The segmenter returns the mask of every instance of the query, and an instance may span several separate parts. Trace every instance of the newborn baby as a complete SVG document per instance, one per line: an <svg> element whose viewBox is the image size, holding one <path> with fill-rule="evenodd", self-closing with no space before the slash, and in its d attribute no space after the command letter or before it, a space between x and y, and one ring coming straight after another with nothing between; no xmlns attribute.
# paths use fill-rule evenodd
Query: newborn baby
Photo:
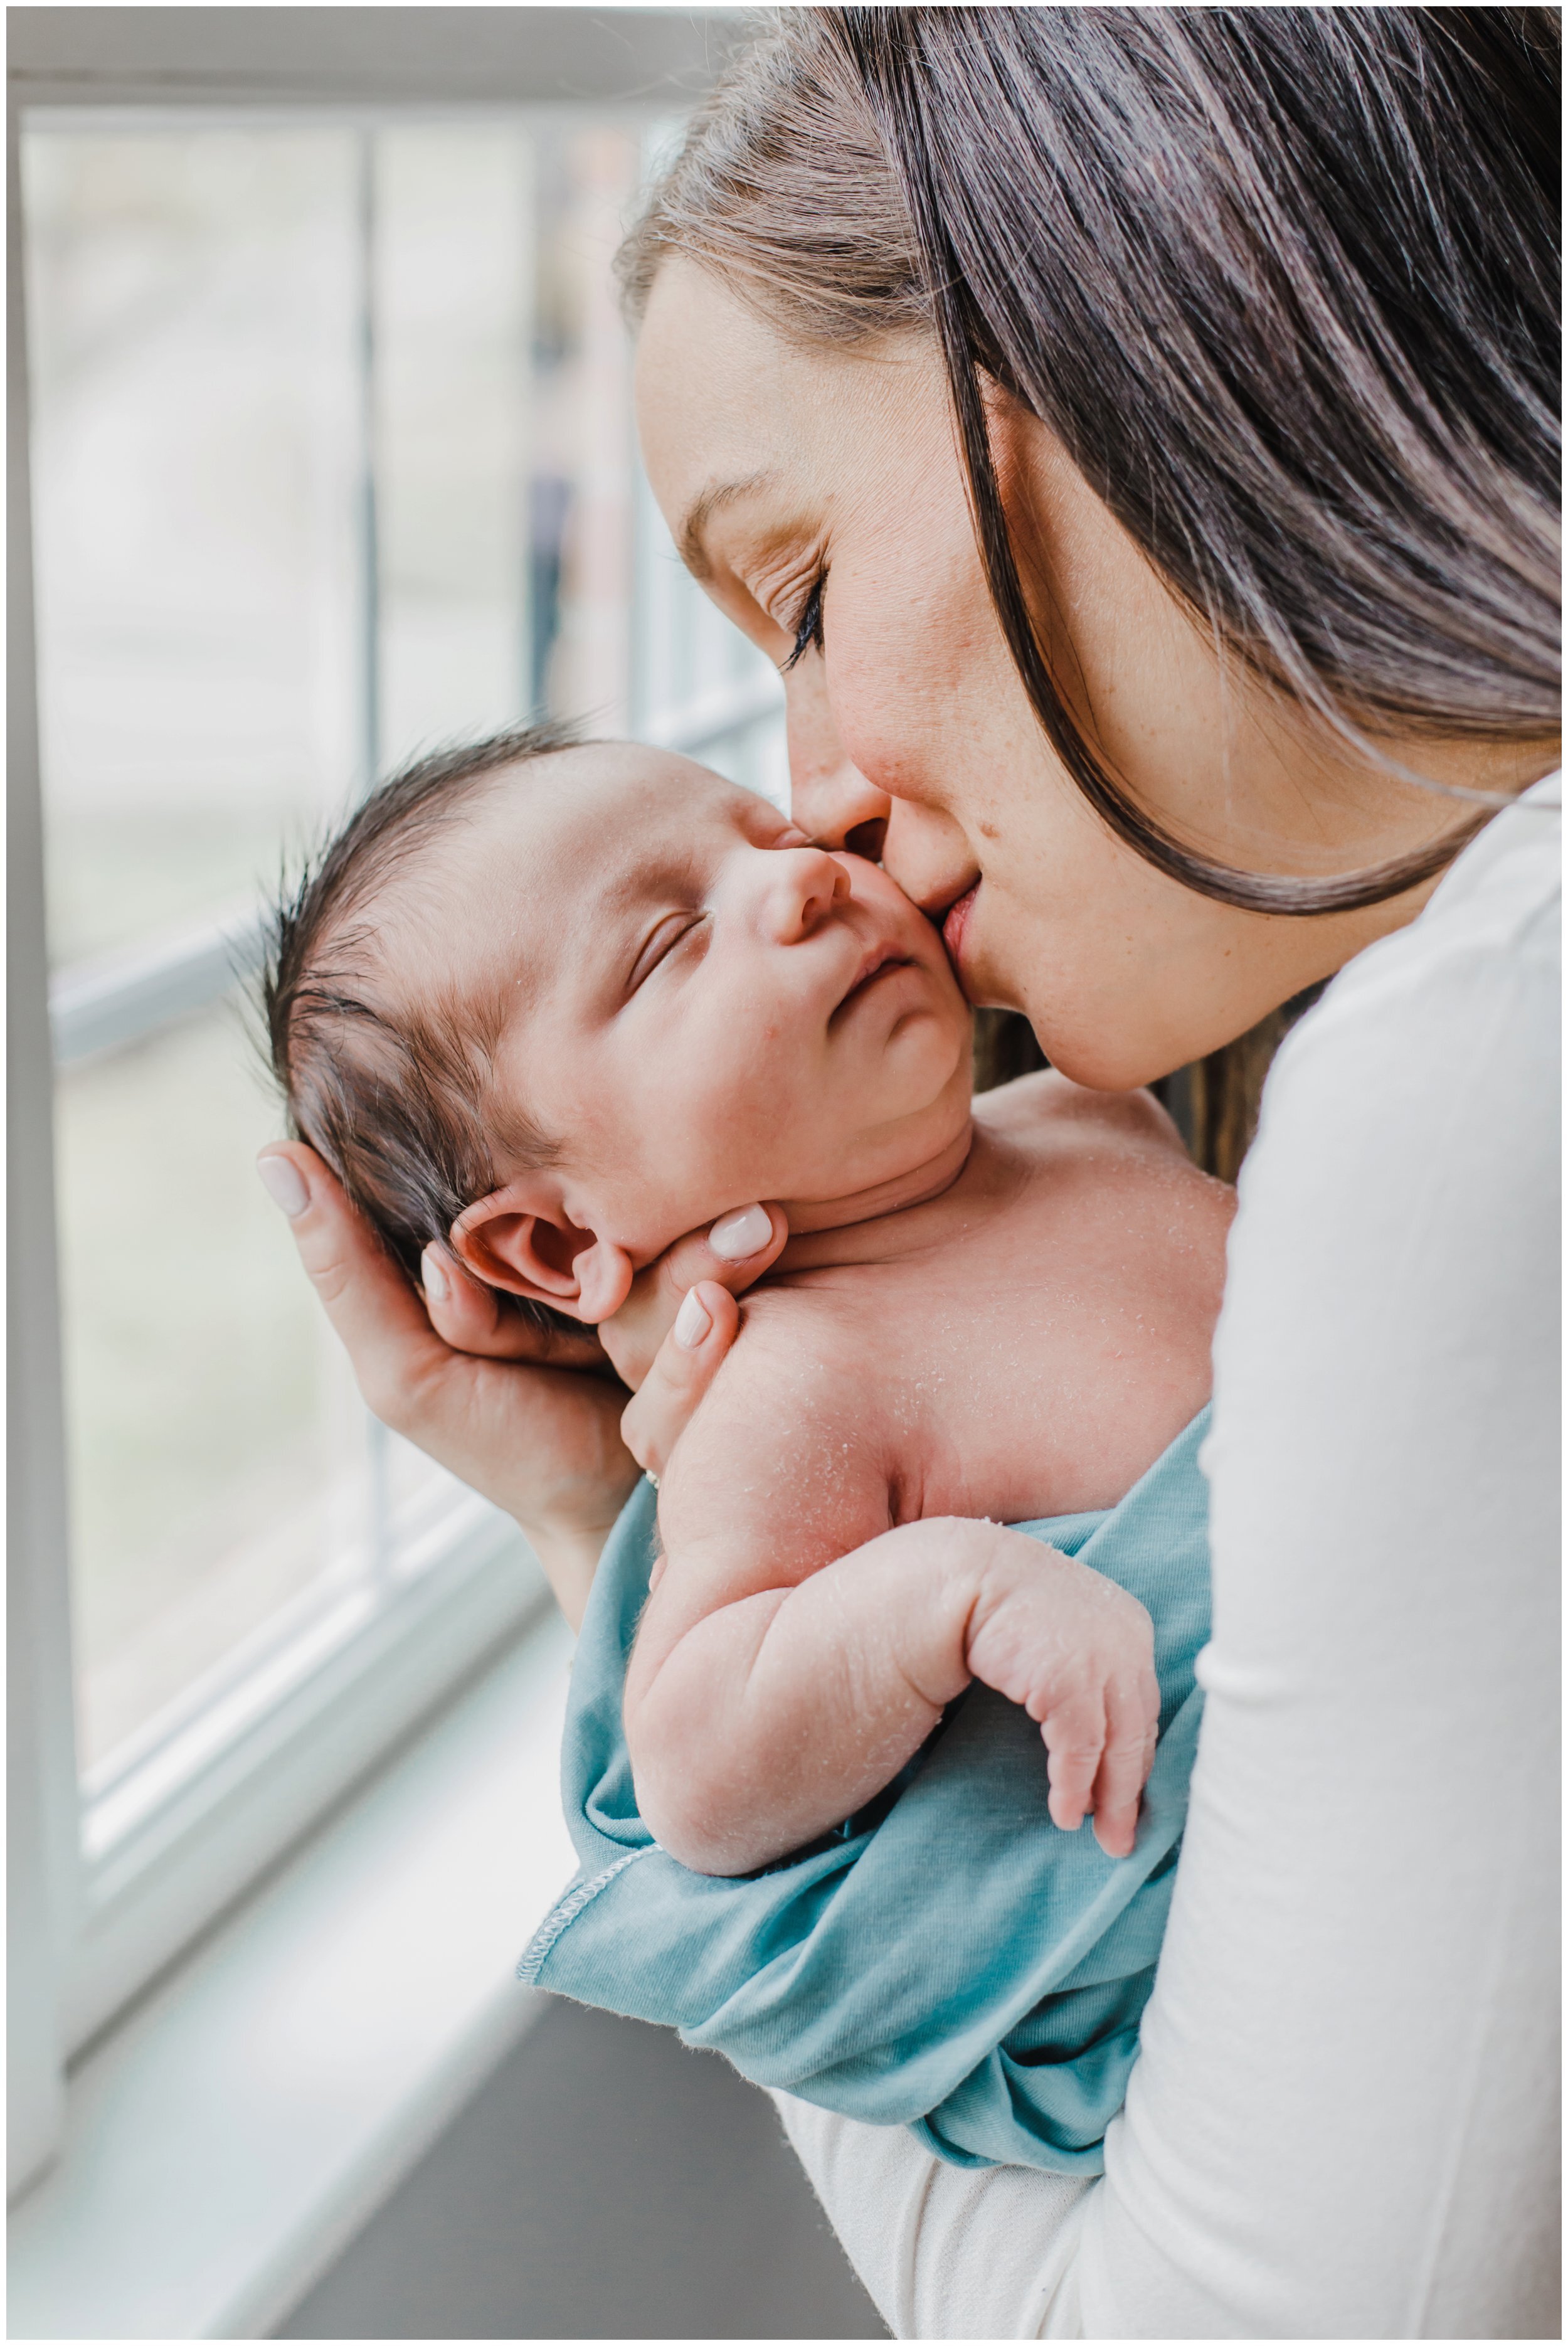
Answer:
<svg viewBox="0 0 1568 2346"><path fill-rule="evenodd" d="M781 1204L792 1236L771 1276L747 1298L740 1336L667 1466L657 1504L662 1549L624 1687L624 1721L641 1813L664 1851L706 1875L749 1875L840 1825L897 1778L970 1680L980 1679L1038 1721L1049 1755L1049 1815L1069 1831L1089 1812L1107 1853L1130 1852L1161 1707L1147 1612L1113 1580L1003 1524L1111 1509L1204 1407L1231 1197L1190 1166L1166 1117L1145 1096L1111 1099L1041 1075L971 1103L971 1017L935 929L876 865L814 846L768 802L681 759L628 745L571 746L543 731L427 760L365 803L280 917L267 997L274 1058L300 1136L320 1149L411 1271L429 1241L447 1239L475 1277L586 1323L609 1320L641 1269L682 1234L759 1198Z"/></svg>

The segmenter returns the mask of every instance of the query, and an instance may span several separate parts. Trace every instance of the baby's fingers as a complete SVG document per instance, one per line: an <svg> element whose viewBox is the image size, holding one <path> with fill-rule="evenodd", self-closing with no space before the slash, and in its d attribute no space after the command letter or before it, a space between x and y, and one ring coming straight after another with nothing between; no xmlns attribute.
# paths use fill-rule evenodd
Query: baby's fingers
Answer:
<svg viewBox="0 0 1568 2346"><path fill-rule="evenodd" d="M640 1466L658 1476L725 1358L738 1329L739 1311L734 1296L715 1281L704 1280L687 1291L673 1327L621 1418L622 1440Z"/></svg>
<svg viewBox="0 0 1568 2346"><path fill-rule="evenodd" d="M1058 1704L1042 1722L1041 1732L1047 1749L1049 1790L1048 1810L1054 1822L1063 1831L1077 1831L1088 1810L1105 1741L1105 1720L1103 1696L1097 1688L1078 1693Z"/></svg>
<svg viewBox="0 0 1568 2346"><path fill-rule="evenodd" d="M1130 1855L1135 1844L1141 1794L1154 1760L1158 1730L1158 1688L1140 1684L1129 1689L1115 1681L1107 1693L1108 1734L1093 1790L1095 1838L1107 1855L1118 1859Z"/></svg>

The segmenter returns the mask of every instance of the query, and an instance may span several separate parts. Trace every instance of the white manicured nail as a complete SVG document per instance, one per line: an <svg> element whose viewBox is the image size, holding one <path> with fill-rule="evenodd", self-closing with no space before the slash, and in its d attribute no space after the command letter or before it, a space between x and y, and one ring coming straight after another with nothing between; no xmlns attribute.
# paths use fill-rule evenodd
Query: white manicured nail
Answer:
<svg viewBox="0 0 1568 2346"><path fill-rule="evenodd" d="M427 1300L439 1304L448 1301L451 1290L448 1276L433 1244L425 1250L421 1260L422 1281Z"/></svg>
<svg viewBox="0 0 1568 2346"><path fill-rule="evenodd" d="M723 1260L737 1262L746 1260L766 1246L771 1236L771 1223L768 1214L760 1205L753 1205L723 1218L712 1227L708 1241L711 1250Z"/></svg>
<svg viewBox="0 0 1568 2346"><path fill-rule="evenodd" d="M309 1187L292 1160L280 1154L263 1154L257 1158L258 1174L268 1193L289 1219L293 1219L304 1211L310 1201Z"/></svg>
<svg viewBox="0 0 1568 2346"><path fill-rule="evenodd" d="M675 1340L685 1349L695 1350L700 1345L712 1326L711 1316L694 1290L685 1296L674 1326Z"/></svg>

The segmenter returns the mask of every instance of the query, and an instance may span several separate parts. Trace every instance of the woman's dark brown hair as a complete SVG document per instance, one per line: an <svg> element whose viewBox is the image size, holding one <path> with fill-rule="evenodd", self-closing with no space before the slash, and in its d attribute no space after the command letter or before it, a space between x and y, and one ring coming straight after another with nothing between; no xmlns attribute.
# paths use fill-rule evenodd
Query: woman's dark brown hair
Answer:
<svg viewBox="0 0 1568 2346"><path fill-rule="evenodd" d="M1080 790L1137 852L1192 889L1257 912L1313 915L1380 902L1438 872L1484 817L1471 808L1433 844L1375 869L1323 881L1244 872L1209 862L1139 806L1071 714L1032 625L986 428L987 383L1042 418L1177 596L1224 648L1391 775L1413 779L1380 744L1391 736L1549 742L1558 722L1558 34L1554 11L1478 8L958 8L781 9L701 110L624 249L622 278L635 314L668 251L709 266L794 335L841 342L908 330L934 333L943 352L991 597L1040 723Z"/></svg>

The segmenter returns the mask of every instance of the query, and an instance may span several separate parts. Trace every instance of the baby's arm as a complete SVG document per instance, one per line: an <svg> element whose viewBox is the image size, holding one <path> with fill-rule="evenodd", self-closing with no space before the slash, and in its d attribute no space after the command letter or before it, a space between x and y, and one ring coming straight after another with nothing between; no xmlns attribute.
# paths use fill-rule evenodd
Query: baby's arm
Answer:
<svg viewBox="0 0 1568 2346"><path fill-rule="evenodd" d="M625 1721L642 1814L663 1847L695 1871L744 1873L797 1849L857 1810L891 1780L973 1677L998 1689L1039 1721L1048 1750L1051 1816L1074 1830L1092 1804L1099 1841L1115 1856L1131 1851L1141 1790L1153 1758L1159 1705L1147 1613L1113 1582L1033 1540L990 1522L933 1518L893 1527L887 1467L863 1435L864 1412L784 1408L740 1358L731 1362L669 1464L659 1506L666 1556L642 1623L626 1686Z"/></svg>

